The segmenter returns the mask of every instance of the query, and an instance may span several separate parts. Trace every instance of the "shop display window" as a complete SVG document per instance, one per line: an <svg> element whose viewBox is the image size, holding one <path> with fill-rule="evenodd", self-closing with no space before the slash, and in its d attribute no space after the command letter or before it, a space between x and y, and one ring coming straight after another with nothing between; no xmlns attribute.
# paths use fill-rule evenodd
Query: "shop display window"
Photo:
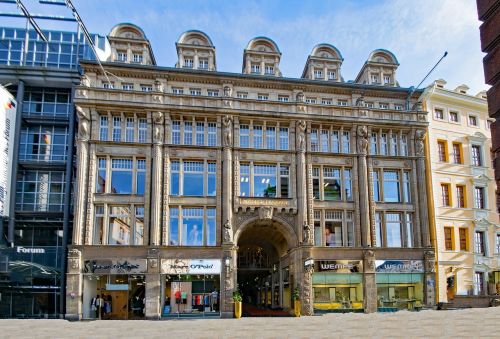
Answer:
<svg viewBox="0 0 500 339"><path fill-rule="evenodd" d="M314 308L318 310L350 310L363 309L363 294L362 273L343 273L319 272L313 274Z"/></svg>
<svg viewBox="0 0 500 339"><path fill-rule="evenodd" d="M182 274L176 275L168 274L164 276L165 281L164 286L164 296L162 308L162 317L175 317L182 314L203 315L220 315L220 276L211 274Z"/></svg>
<svg viewBox="0 0 500 339"><path fill-rule="evenodd" d="M377 273L376 275L378 308L405 309L411 310L416 309L422 306L423 294L423 274L419 273Z"/></svg>

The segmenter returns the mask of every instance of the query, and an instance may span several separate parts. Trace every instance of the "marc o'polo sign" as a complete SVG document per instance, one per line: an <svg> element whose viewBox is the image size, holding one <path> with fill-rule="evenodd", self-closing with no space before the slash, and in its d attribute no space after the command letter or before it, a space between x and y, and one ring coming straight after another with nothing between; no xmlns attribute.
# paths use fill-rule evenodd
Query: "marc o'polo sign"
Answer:
<svg viewBox="0 0 500 339"><path fill-rule="evenodd" d="M44 248L39 248L27 247L17 246L16 251L17 253L28 254L44 254L46 253Z"/></svg>
<svg viewBox="0 0 500 339"><path fill-rule="evenodd" d="M321 272L326 271L342 273L349 273L362 272L362 265L361 261L342 260L332 261L323 261L319 260L321 261L317 261L318 265L317 270Z"/></svg>
<svg viewBox="0 0 500 339"><path fill-rule="evenodd" d="M221 260L215 259L163 259L161 265L162 273L171 274L221 274Z"/></svg>
<svg viewBox="0 0 500 339"><path fill-rule="evenodd" d="M128 274L147 273L147 259L127 260L123 260L86 260L84 264L84 273L105 274Z"/></svg>

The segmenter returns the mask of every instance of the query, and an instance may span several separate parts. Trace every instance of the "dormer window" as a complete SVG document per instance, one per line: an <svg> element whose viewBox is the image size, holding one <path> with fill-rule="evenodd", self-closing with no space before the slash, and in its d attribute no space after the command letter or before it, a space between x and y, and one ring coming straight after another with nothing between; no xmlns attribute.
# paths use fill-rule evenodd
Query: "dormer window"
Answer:
<svg viewBox="0 0 500 339"><path fill-rule="evenodd" d="M254 74L260 74L260 64L252 64L251 67L251 73Z"/></svg>
<svg viewBox="0 0 500 339"><path fill-rule="evenodd" d="M436 84L436 87L443 89L445 87L441 84Z"/></svg>
<svg viewBox="0 0 500 339"><path fill-rule="evenodd" d="M272 75L274 75L274 66L270 65L266 65L265 68L265 74Z"/></svg>
<svg viewBox="0 0 500 339"><path fill-rule="evenodd" d="M219 95L219 91L217 90L212 90L211 89L207 90L208 97L209 96L214 97L218 97Z"/></svg>
<svg viewBox="0 0 500 339"><path fill-rule="evenodd" d="M201 89L195 88L191 88L190 91L190 95L197 96L201 96L202 94Z"/></svg>
<svg viewBox="0 0 500 339"><path fill-rule="evenodd" d="M259 93L257 97L258 101L259 100L265 101L269 99L269 95L267 94Z"/></svg>
<svg viewBox="0 0 500 339"><path fill-rule="evenodd" d="M118 51L117 54L117 61L124 62L128 61L127 60L127 52L125 51Z"/></svg>
<svg viewBox="0 0 500 339"><path fill-rule="evenodd" d="M336 78L336 72L334 71L329 70L327 74L328 78L328 80L335 80Z"/></svg>
<svg viewBox="0 0 500 339"><path fill-rule="evenodd" d="M371 74L371 83L374 84L378 84L379 82L378 74Z"/></svg>
<svg viewBox="0 0 500 339"><path fill-rule="evenodd" d="M323 78L323 74L322 70L318 69L315 69L314 72L314 78L317 79L321 79Z"/></svg>
<svg viewBox="0 0 500 339"><path fill-rule="evenodd" d="M141 63L143 62L143 58L142 54L134 53L133 56L133 62L136 63Z"/></svg>
<svg viewBox="0 0 500 339"><path fill-rule="evenodd" d="M458 91L462 94L466 94L466 92L467 91L463 90Z"/></svg>
<svg viewBox="0 0 500 339"><path fill-rule="evenodd" d="M185 58L184 61L184 66L182 67L187 68L193 68L194 63L193 59L189 58Z"/></svg>
<svg viewBox="0 0 500 339"><path fill-rule="evenodd" d="M387 74L384 74L384 84L390 84L391 82L391 76Z"/></svg>
<svg viewBox="0 0 500 339"><path fill-rule="evenodd" d="M199 59L199 64L198 68L200 69L207 70L208 68L208 59Z"/></svg>

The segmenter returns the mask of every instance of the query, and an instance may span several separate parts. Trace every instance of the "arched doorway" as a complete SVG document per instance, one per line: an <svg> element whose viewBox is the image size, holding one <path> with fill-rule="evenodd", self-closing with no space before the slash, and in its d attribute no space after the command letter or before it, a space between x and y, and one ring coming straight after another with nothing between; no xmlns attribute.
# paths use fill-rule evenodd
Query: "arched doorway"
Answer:
<svg viewBox="0 0 500 339"><path fill-rule="evenodd" d="M251 221L239 228L235 235L235 241L238 245L237 262L237 283L243 295L243 314L249 316L286 315L291 306L292 277L289 273L289 250L297 245L296 235L291 227L275 220L268 219Z"/></svg>

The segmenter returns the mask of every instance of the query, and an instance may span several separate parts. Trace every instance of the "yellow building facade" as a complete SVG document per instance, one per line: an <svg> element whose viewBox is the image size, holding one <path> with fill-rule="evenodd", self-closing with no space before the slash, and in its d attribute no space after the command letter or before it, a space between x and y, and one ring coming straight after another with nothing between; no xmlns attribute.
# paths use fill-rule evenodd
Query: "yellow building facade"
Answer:
<svg viewBox="0 0 500 339"><path fill-rule="evenodd" d="M428 159L431 172L432 201L430 203L431 214L434 213L435 235L437 259L437 280L438 300L442 302L452 302L456 295L490 295L498 293L500 250L500 227L496 210L494 175L490 157L491 139L490 125L492 120L488 116L488 109L485 91L471 96L466 85L462 85L453 90L445 89L445 80L437 80L422 94L422 100L429 113L429 133L428 144L430 155Z"/></svg>

